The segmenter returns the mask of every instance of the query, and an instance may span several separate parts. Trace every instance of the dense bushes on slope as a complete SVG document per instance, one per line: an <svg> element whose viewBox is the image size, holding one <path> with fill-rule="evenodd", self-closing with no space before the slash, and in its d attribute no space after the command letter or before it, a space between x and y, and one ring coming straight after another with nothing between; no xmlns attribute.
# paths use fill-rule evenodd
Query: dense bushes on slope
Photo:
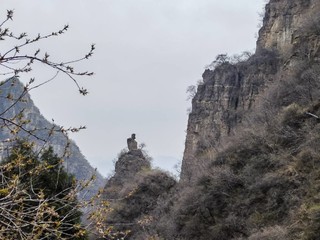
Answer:
<svg viewBox="0 0 320 240"><path fill-rule="evenodd" d="M317 50L303 58L305 49L295 45L286 56L281 55L277 64L282 64L264 92L260 94L253 108L243 113L242 122L235 129L235 134L221 140L223 148L218 149L214 144L208 144L198 147L195 152L195 162L205 164L201 160L205 159L207 163L199 173L192 173L199 178L193 183L180 183L177 192L167 200L167 204L161 205L168 210L161 215L157 226L159 235L166 239L280 239L319 239L320 222L318 216L320 216L320 169L320 101L320 65L318 61ZM253 64L263 51L249 58L248 63ZM205 136L201 136L208 143L215 140ZM302 40L296 40L295 44L300 45ZM283 57L288 57L288 61Z"/></svg>
<svg viewBox="0 0 320 240"><path fill-rule="evenodd" d="M173 184L166 184L168 178L151 171L138 175L134 183L130 185L132 192L116 205L113 217L116 221L131 224L128 228L133 230L130 239L172 239L180 240L203 239L235 240L276 239L318 239L320 227L320 169L320 97L319 93L320 85L320 78L318 74L319 64L315 62L308 62L291 72L283 70L281 77L274 82L262 96L261 101L254 110L246 115L241 126L237 128L237 134L224 141L225 145L216 155L207 154L208 163L195 182L180 182L175 189ZM210 154L210 145L206 149Z"/></svg>
<svg viewBox="0 0 320 240"><path fill-rule="evenodd" d="M320 69L319 65L314 63L296 72L288 78L284 78L276 85L277 92L266 92L268 102L262 104L255 112L248 115L249 120L238 131L238 135L229 140L229 144L208 164L206 172L191 189L185 189L184 197L173 204L171 209L175 214L173 231L176 235L175 239L312 239L318 239L320 227L319 217L320 213L320 152L320 117L319 75L315 73ZM288 90L289 85L294 91Z"/></svg>
<svg viewBox="0 0 320 240"><path fill-rule="evenodd" d="M118 237L123 235L123 239L147 239L152 236L156 235L155 229L151 227L151 223L158 220L154 218L155 214L153 212L161 200L166 199L168 195L175 185L177 181L167 173L160 170L147 169L143 169L138 172L136 172L134 177L121 185L120 190L121 195L118 195L118 199L114 199L111 204L113 210L110 213L107 217L107 224L114 226L113 230Z"/></svg>

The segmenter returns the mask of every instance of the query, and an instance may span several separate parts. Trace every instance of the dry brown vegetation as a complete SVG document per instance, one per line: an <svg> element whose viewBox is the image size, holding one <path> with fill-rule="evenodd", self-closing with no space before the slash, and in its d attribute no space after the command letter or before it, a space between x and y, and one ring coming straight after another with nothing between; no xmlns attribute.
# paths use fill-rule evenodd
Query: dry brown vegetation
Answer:
<svg viewBox="0 0 320 240"><path fill-rule="evenodd" d="M319 180L320 156L320 65L316 42L319 36L313 26L318 17L305 22L304 35L282 56L271 50L261 50L244 62L239 63L241 67L254 68L267 63L267 69L277 72L250 110L242 112L242 122L234 128L234 134L217 145L209 134L200 141L195 158L202 165L196 173L197 182L180 182L174 190L158 203L148 220L149 224L145 225L143 231L149 233L145 239L172 239L183 240L194 239L205 240L210 239L225 240L287 239L312 240L319 239L320 225L320 184ZM309 30L312 31L314 48L310 51L310 41L306 42ZM141 230L136 229L138 235L132 236L140 236Z"/></svg>

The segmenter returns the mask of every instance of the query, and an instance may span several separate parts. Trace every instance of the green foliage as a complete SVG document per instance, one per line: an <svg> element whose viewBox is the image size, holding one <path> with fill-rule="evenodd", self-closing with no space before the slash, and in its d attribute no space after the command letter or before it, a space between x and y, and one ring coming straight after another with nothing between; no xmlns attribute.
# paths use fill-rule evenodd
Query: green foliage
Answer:
<svg viewBox="0 0 320 240"><path fill-rule="evenodd" d="M15 144L11 150L11 154L1 164L1 194L5 196L0 199L0 210L2 213L0 224L0 235L2 239L14 240L21 239L62 239L83 240L87 239L86 235L86 231L81 225L81 214L76 197L76 186L72 176L65 172L63 168L61 159L54 154L52 148L46 150L40 155L33 151L33 144L24 141L20 141Z"/></svg>
<svg viewBox="0 0 320 240"><path fill-rule="evenodd" d="M40 187L46 188L48 196L52 196L59 193L65 196L69 193L63 191L68 190L73 187L74 187L75 181L74 177L66 172L62 164L63 160L58 157L58 156L54 154L53 149L51 147L41 155L40 162L44 164L47 168L47 170L40 173L38 180Z"/></svg>

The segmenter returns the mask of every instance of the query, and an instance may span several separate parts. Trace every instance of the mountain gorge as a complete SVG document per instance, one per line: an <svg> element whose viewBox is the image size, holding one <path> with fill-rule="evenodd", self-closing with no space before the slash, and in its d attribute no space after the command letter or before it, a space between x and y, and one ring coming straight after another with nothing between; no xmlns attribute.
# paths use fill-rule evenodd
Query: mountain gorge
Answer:
<svg viewBox="0 0 320 240"><path fill-rule="evenodd" d="M32 101L25 85L16 78L11 78L0 83L1 158L7 157L16 138L26 138L35 143L35 149L39 152L50 145L58 155L63 156L65 169L79 180L87 180L96 175L95 183L81 197L88 199L104 187L97 205L89 201L92 212L105 220L97 222L97 228L88 234L95 240L95 232L102 231L103 239L193 240L315 240L320 239L320 55L320 0L269 0L265 7L265 13L254 53L235 58L221 53L204 72L192 101L192 108L189 114L184 154L179 179L164 171L152 167L150 158L143 149L137 147L134 133L128 142L128 149L118 155L113 176L106 183L101 175L92 168L75 143L68 138L67 129L46 120ZM2 189L1 196L5 196L7 189ZM105 208L105 213L99 210L100 205Z"/></svg>
<svg viewBox="0 0 320 240"><path fill-rule="evenodd" d="M153 201L145 201L153 192L153 188L144 185L143 181L134 177L127 181L114 186L125 195L117 196L112 200L118 206L105 223L117 226L119 231L129 230L124 239L175 239L180 240L197 239L201 240L248 239L319 239L320 221L319 175L320 159L320 124L320 64L319 60L320 34L320 2L316 0L270 0L266 7L262 26L260 30L255 53L245 59L232 61L226 56L221 55L216 58L212 68L206 70L203 75L203 82L198 85L197 91L192 101L192 110L189 116L185 148L179 183L160 185L167 181L159 181L163 176L153 175L152 183L164 187L152 197ZM111 191L105 190L105 198L108 199ZM106 189L111 189L113 182L108 182ZM144 209L136 206L143 203Z"/></svg>

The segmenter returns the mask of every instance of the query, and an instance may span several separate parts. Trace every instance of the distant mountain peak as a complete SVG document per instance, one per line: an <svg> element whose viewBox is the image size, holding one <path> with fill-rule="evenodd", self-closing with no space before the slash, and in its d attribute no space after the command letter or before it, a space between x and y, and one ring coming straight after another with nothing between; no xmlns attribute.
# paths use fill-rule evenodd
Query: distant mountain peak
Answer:
<svg viewBox="0 0 320 240"><path fill-rule="evenodd" d="M34 104L29 93L23 83L18 78L14 77L0 83L0 96L1 100L0 105L0 112L2 118L11 119L16 122L18 120L14 118L19 114L23 115L23 120L27 120L22 124L24 130L22 130L17 134L21 138L26 138L36 143L39 148L45 145L52 146L56 154L60 156L65 155L66 147L68 144L68 155L64 157L64 164L67 171L75 176L79 180L89 180L94 175L96 175L96 179L86 195L86 199L98 192L99 188L103 187L105 183L105 180L100 173L95 170L86 159L81 152L79 148L74 141L70 140L67 135L60 131L59 132L60 126L46 120L39 110ZM7 139L11 139L13 136L8 128L3 128L0 134L0 139L3 143L4 147L8 146L9 142L5 143ZM31 131L32 135L29 134Z"/></svg>

